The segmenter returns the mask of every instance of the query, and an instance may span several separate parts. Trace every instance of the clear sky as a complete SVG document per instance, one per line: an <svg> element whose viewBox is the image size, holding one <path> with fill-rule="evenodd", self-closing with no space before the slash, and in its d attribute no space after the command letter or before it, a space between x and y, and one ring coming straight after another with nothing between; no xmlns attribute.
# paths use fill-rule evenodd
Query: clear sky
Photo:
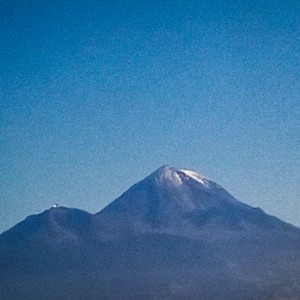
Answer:
<svg viewBox="0 0 300 300"><path fill-rule="evenodd" d="M0 0L0 126L0 233L31 214L41 212L57 202L61 205L97 212L136 182L164 164L193 169L219 183L240 200L294 224L300 226L299 181L299 161L300 43L300 1L189 1L185 0L147 1L85 1L43 0L11 1Z"/></svg>

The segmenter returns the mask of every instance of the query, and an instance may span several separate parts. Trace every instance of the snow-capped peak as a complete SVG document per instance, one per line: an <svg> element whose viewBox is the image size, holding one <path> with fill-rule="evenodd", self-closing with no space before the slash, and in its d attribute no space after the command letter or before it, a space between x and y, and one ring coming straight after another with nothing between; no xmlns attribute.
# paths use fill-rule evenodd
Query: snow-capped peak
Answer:
<svg viewBox="0 0 300 300"><path fill-rule="evenodd" d="M181 177L177 169L167 166L162 166L162 167L158 169L155 173L156 173L156 178L158 178L161 182L161 180L165 180L169 181L178 185L181 185L183 182Z"/></svg>
<svg viewBox="0 0 300 300"><path fill-rule="evenodd" d="M187 179L191 179L195 181L205 187L208 188L210 187L209 182L209 180L194 171L185 169L177 169L173 167L167 166L162 166L155 172L154 172L156 180L163 181L171 182L173 184L178 185L182 185Z"/></svg>
<svg viewBox="0 0 300 300"><path fill-rule="evenodd" d="M184 173L184 174L198 182L207 187L209 186L209 183L207 179L199 174L193 171L184 169L180 169L180 171Z"/></svg>

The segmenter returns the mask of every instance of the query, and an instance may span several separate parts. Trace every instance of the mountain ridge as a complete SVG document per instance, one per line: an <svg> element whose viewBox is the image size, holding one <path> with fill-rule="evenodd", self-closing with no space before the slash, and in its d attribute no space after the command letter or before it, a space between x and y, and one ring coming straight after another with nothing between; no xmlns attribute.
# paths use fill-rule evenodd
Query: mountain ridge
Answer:
<svg viewBox="0 0 300 300"><path fill-rule="evenodd" d="M94 215L83 210L75 208L69 208L61 206L50 208L39 214L29 216L24 220L0 234L0 236L5 236L10 230L15 229L20 225L32 218L38 218L44 216L50 218L54 216L62 221L63 217L71 219L70 220L76 228L76 219L84 218L85 220L78 223L92 223L91 219L98 216L102 217L106 214L110 214L110 211L121 214L128 210L132 211L133 217L141 211L145 210L145 206L149 205L148 214L153 215L158 214L158 207L161 201L169 200L163 204L162 209L166 210L166 206L174 206L177 211L168 212L168 214L178 214L179 208L184 213L189 213L199 209L209 215L209 210L217 209L214 212L221 214L228 205L227 210L235 208L254 212L258 215L265 215L274 220L277 220L286 226L297 229L294 225L284 222L273 216L265 214L263 210L259 208L255 208L237 200L220 185L201 175L194 171L183 169L178 169L167 165L163 165L145 178L132 186L115 200ZM221 203L212 203L211 198L196 203L192 201L186 196L191 189L197 192L196 198L207 198L207 193L215 194L222 199ZM149 199L144 200L146 195L150 194ZM58 222L53 222L55 226L60 226ZM216 208L221 205L220 211ZM181 202L176 199L181 199Z"/></svg>
<svg viewBox="0 0 300 300"><path fill-rule="evenodd" d="M265 213L261 209L252 207L237 200L221 186L193 171L163 166L131 187L98 213L92 214L75 208L53 207L40 214L30 216L10 229L0 235L0 293L3 299L99 299L99 294L104 299L210 299L297 299L300 294L300 229Z"/></svg>

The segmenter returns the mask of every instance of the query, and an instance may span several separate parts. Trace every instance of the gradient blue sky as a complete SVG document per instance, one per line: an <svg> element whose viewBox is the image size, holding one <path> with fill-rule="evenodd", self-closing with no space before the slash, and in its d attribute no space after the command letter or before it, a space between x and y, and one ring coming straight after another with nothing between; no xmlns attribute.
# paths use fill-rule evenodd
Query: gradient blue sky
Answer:
<svg viewBox="0 0 300 300"><path fill-rule="evenodd" d="M43 211L55 203L97 212L133 184L164 164L193 169L222 185L237 198L253 206L257 206L287 221L300 226L299 183L299 167L300 36L300 1L294 1L106 1L29 1L0 0L0 94L1 98L0 125L1 176L0 181L0 232L20 221L27 215Z"/></svg>

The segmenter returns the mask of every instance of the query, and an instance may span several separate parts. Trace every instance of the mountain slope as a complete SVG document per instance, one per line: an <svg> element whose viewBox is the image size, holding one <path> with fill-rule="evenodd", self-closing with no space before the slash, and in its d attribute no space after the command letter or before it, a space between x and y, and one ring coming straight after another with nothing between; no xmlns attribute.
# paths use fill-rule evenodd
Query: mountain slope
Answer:
<svg viewBox="0 0 300 300"><path fill-rule="evenodd" d="M97 214L93 215L79 210L60 207L48 210L41 214L32 216L0 235L0 289L1 299L212 299L299 299L300 291L300 229L264 213L261 209L251 207L237 200L219 185L192 171L163 166L135 185Z"/></svg>
<svg viewBox="0 0 300 300"><path fill-rule="evenodd" d="M148 232L155 232L166 233L191 237L196 237L204 230L243 230L256 231L269 229L288 230L292 230L294 227L285 223L274 217L268 215L258 208L253 208L237 200L219 185L191 171L176 169L172 167L163 166L146 178L135 185L96 215L100 233L107 232L107 237L131 232L136 234Z"/></svg>
<svg viewBox="0 0 300 300"><path fill-rule="evenodd" d="M77 209L73 209L62 207L48 209L41 214L30 216L0 236L0 270L0 277L10 275L14 277L21 273L38 274L41 272L52 272L56 270L69 268L82 256L81 253L86 246L86 241L90 232L91 214Z"/></svg>

